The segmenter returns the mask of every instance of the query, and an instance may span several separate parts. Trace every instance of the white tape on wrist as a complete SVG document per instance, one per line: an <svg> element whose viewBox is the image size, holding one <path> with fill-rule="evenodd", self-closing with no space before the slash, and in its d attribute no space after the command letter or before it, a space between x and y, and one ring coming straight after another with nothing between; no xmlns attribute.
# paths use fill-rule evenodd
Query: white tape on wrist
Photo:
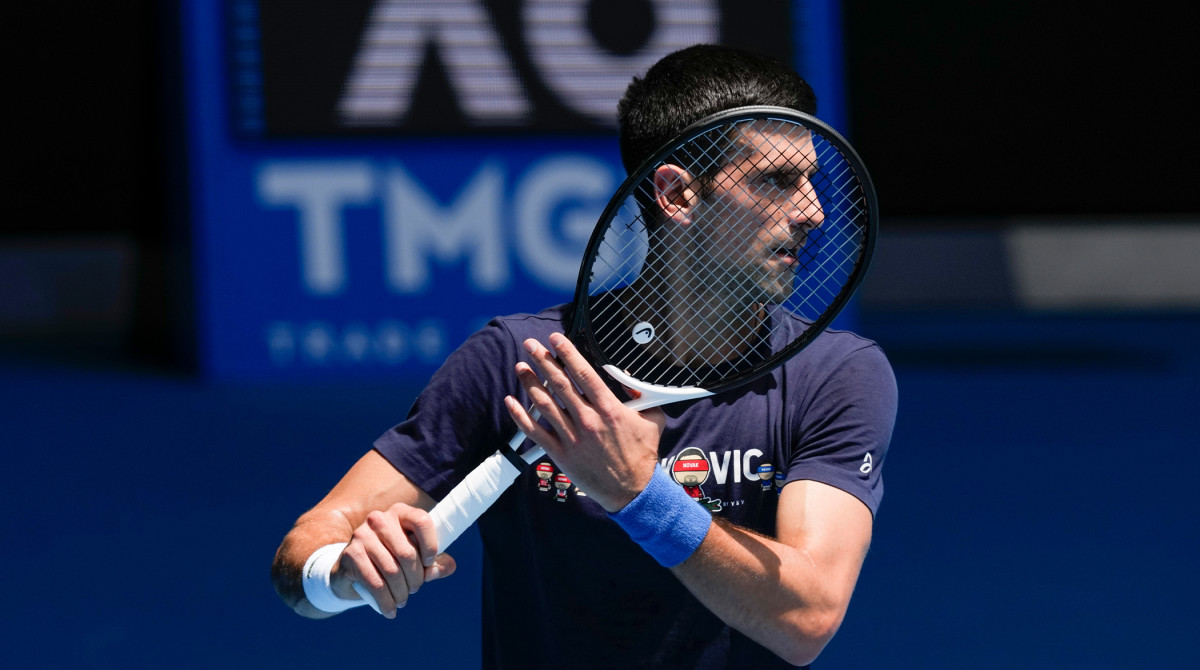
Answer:
<svg viewBox="0 0 1200 670"><path fill-rule="evenodd" d="M366 605L366 601L359 599L345 599L338 596L333 592L330 581L332 569L348 543L343 542L326 545L316 550L307 560L303 569L302 578L303 589L308 600L316 609L329 613L338 613L354 607Z"/></svg>

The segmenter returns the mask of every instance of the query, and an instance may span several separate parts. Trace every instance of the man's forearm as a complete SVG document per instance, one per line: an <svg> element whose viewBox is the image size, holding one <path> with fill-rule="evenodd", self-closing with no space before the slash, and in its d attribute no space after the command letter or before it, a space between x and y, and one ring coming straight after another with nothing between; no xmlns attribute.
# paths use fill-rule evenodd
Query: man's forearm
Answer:
<svg viewBox="0 0 1200 670"><path fill-rule="evenodd" d="M309 604L304 592L301 578L304 564L311 554L324 545L348 540L353 530L345 516L336 511L314 509L302 516L284 539L275 555L271 570L273 583L277 592L286 604L298 613L309 618L324 618L332 615L316 609Z"/></svg>
<svg viewBox="0 0 1200 670"><path fill-rule="evenodd" d="M857 557L843 553L828 555L811 552L801 543L787 544L724 522L713 523L704 541L694 554L671 571L707 608L728 624L790 662L799 666L811 663L833 636L843 620L865 551L865 543Z"/></svg>
<svg viewBox="0 0 1200 670"><path fill-rule="evenodd" d="M779 511L775 521L776 540L721 521L715 522L695 554L671 570L696 598L723 621L791 663L802 665L812 662L840 626L871 542L872 517L869 508L848 493L817 481L799 480L785 486L780 494Z"/></svg>

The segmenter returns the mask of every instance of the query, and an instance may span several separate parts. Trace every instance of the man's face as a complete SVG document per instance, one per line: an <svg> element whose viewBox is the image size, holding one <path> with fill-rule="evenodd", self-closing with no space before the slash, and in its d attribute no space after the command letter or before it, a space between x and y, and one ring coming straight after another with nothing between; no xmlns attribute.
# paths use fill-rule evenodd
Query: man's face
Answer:
<svg viewBox="0 0 1200 670"><path fill-rule="evenodd" d="M714 282L751 284L757 287L760 302L779 303L790 298L799 261L797 255L806 242L808 232L824 223L824 212L810 179L819 168L811 133L794 126L761 121L743 130L727 161L707 185L691 218L700 242L698 252L708 257L696 261L712 265Z"/></svg>

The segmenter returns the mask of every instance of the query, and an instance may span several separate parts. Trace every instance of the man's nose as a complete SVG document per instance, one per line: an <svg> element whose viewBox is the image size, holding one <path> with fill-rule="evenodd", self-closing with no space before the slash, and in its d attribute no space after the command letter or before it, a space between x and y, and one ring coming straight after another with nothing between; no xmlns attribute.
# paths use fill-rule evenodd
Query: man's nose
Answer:
<svg viewBox="0 0 1200 670"><path fill-rule="evenodd" d="M824 211L814 186L809 180L805 179L801 188L797 190L791 204L791 210L789 214L789 224L793 227L808 229L813 229L822 225L825 219Z"/></svg>

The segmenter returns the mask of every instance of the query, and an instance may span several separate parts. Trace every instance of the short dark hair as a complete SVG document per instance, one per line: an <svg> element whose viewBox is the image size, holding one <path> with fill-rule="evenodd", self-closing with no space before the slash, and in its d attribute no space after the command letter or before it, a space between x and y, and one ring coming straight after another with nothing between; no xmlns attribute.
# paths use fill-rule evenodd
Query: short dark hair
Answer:
<svg viewBox="0 0 1200 670"><path fill-rule="evenodd" d="M705 117L727 109L749 105L769 105L786 107L810 114L816 113L816 96L809 84L790 67L776 59L761 54L722 45L699 44L668 54L651 67L643 77L634 77L618 105L621 156L626 170L631 172L654 152L688 126Z"/></svg>

